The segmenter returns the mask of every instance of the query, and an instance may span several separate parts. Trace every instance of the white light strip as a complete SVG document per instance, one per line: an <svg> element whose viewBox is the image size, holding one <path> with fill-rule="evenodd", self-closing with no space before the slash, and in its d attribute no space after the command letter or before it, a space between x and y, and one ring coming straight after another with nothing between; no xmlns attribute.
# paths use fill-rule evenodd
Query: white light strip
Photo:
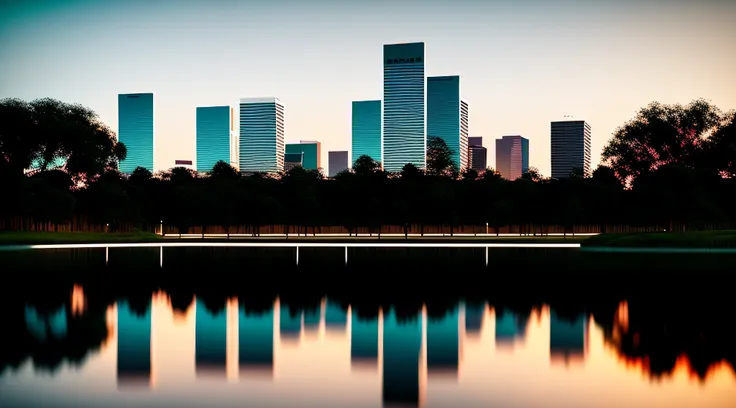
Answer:
<svg viewBox="0 0 736 408"><path fill-rule="evenodd" d="M285 242L195 242L151 242L149 243L100 243L78 244L56 244L17 246L13 249L72 249L95 248L108 248L185 247L220 247L285 248L342 248L346 247L361 248L382 248L386 247L397 248L580 248L580 243L552 243L548 244L502 243L381 243L307 243Z"/></svg>
<svg viewBox="0 0 736 408"><path fill-rule="evenodd" d="M586 233L574 234L552 233L544 235L521 234L495 234L491 233L465 234L422 234L415 233L406 235L399 233L393 233L389 234L381 234L380 237L445 237L449 238L466 237L492 237L534 238L543 239L547 237L566 237L570 238L581 237L587 237L599 235L599 233ZM308 237L312 238L317 237L371 237L376 238L379 234L374 234L362 233L358 234L336 233L327 233L321 234L289 234L288 237ZM165 234L165 236L173 238L227 238L228 234ZM255 239L262 238L271 238L275 237L286 238L286 234L259 234L257 237L252 234L230 234L229 237L247 237Z"/></svg>

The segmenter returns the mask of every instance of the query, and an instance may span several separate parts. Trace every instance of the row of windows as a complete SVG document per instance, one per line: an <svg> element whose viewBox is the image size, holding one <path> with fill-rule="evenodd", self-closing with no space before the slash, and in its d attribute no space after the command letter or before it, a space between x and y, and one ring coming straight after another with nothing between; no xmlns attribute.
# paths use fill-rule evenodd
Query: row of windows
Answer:
<svg viewBox="0 0 736 408"><path fill-rule="evenodd" d="M385 62L388 65L394 64L413 63L421 63L423 59L423 58L419 57L415 57L413 58L389 59L386 59Z"/></svg>

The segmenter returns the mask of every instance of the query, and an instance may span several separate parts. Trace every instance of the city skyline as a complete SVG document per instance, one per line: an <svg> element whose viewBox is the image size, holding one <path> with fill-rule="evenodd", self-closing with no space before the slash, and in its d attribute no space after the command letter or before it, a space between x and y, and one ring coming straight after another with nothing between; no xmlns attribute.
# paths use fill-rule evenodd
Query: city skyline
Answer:
<svg viewBox="0 0 736 408"><path fill-rule="evenodd" d="M685 103L702 96L727 109L736 107L731 71L736 67L736 59L725 51L736 30L728 24L736 15L736 6L714 0L692 4L671 4L658 8L656 2L579 5L576 1L546 5L539 2L455 2L451 8L439 2L416 7L412 1L366 5L325 1L307 5L284 1L265 4L210 2L206 4L159 2L112 2L94 4L83 0L58 3L41 1L2 5L0 53L6 63L0 81L3 96L27 99L51 97L88 106L99 113L102 121L118 132L116 94L132 92L156 93L155 163L169 166L175 159L192 157L195 150L195 106L236 105L239 96L276 95L288 106L286 143L315 138L323 143L323 162L329 150L350 150L350 101L382 98L380 63L382 44L424 41L428 51L426 76L460 74L465 84L464 97L471 103L470 133L495 138L505 134L522 134L530 139L530 164L547 176L551 175L549 123L568 115L587 120L595 130L591 144L591 167L597 166L603 146L615 130L649 102ZM269 41L239 41L255 33ZM285 16L274 12L283 6L295 11ZM490 167L496 154L492 145L488 149ZM272 24L277 15L285 29ZM77 19L84 14L83 31ZM426 20L444 22L427 26ZM239 52L231 52L237 39Z"/></svg>

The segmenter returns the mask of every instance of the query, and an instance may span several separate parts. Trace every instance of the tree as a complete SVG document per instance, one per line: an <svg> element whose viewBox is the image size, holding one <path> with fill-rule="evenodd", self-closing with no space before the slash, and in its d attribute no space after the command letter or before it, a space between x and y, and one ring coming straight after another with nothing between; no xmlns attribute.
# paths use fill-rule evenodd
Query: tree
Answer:
<svg viewBox="0 0 736 408"><path fill-rule="evenodd" d="M446 177L457 178L458 170L458 165L452 158L454 152L449 148L443 139L439 137L429 136L427 139L427 173L434 176L444 176Z"/></svg>
<svg viewBox="0 0 736 408"><path fill-rule="evenodd" d="M539 182L543 180L544 178L538 169L534 167L529 167L527 171L526 172L522 174L521 179L528 180L535 182Z"/></svg>
<svg viewBox="0 0 736 408"><path fill-rule="evenodd" d="M380 164L367 155L362 155L357 159L355 160L353 168L354 173L359 176L366 176L372 174L376 172L380 169Z"/></svg>
<svg viewBox="0 0 736 408"><path fill-rule="evenodd" d="M732 111L724 116L723 121L706 143L706 151L702 165L714 174L717 174L723 177L732 178L736 177L736 111Z"/></svg>
<svg viewBox="0 0 736 408"><path fill-rule="evenodd" d="M229 164L222 160L219 160L212 168L209 173L209 177L214 180L233 181L238 179L239 175L237 170Z"/></svg>
<svg viewBox="0 0 736 408"><path fill-rule="evenodd" d="M677 104L669 105L654 102L640 110L635 118L616 130L603 152L603 159L616 173L619 179L629 185L642 173L654 170L666 164L696 165L707 135L713 132L721 120L721 112L714 105L702 99L698 99L685 106Z"/></svg>
<svg viewBox="0 0 736 408"><path fill-rule="evenodd" d="M409 180L417 180L423 176L423 171L411 163L406 163L402 168L400 175L402 179Z"/></svg>
<svg viewBox="0 0 736 408"><path fill-rule="evenodd" d="M50 164L65 160L65 168L71 175L89 177L103 173L107 168L115 168L119 162L126 157L127 151L124 145L116 141L114 132L101 122L95 112L79 104L71 104L48 98L43 98L28 103L18 99L0 99L0 154L5 162L0 166L0 170L19 175L33 163L37 163L41 170L45 170Z"/></svg>

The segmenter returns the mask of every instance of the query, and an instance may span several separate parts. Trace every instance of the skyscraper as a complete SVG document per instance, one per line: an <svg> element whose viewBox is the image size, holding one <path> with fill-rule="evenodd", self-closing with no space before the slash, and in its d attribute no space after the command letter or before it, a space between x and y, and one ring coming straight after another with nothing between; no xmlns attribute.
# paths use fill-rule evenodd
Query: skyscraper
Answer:
<svg viewBox="0 0 736 408"><path fill-rule="evenodd" d="M486 170L487 166L487 149L483 145L482 141L482 137L468 137L468 144L469 167L479 172Z"/></svg>
<svg viewBox="0 0 736 408"><path fill-rule="evenodd" d="M424 43L415 43L384 45L383 152L383 168L390 172L399 172L405 164L411 163L422 169L426 168L426 82L424 64Z"/></svg>
<svg viewBox="0 0 736 408"><path fill-rule="evenodd" d="M528 139L517 135L511 136L504 136L500 139L496 139L496 170L505 178L509 180L515 180L519 178L528 171L529 165L528 161L529 157L529 144Z"/></svg>
<svg viewBox="0 0 736 408"><path fill-rule="evenodd" d="M329 177L335 177L339 173L348 169L348 151L329 151L328 154L328 167Z"/></svg>
<svg viewBox="0 0 736 408"><path fill-rule="evenodd" d="M285 149L284 142L284 106L281 101L273 97L265 98L245 98L240 100L240 107L239 166L241 172L257 172L276 173L283 170Z"/></svg>
<svg viewBox="0 0 736 408"><path fill-rule="evenodd" d="M586 174L590 174L591 138L591 128L589 124L581 120L576 121L571 120L567 121L557 121L551 123L551 178L565 178L571 175L574 169L582 170Z"/></svg>
<svg viewBox="0 0 736 408"><path fill-rule="evenodd" d="M288 171L295 167L299 166L299 167L303 166L304 155L303 151L298 153L285 153L284 158L284 171Z"/></svg>
<svg viewBox="0 0 736 408"><path fill-rule="evenodd" d="M285 149L285 153L288 154L302 153L303 155L302 168L309 170L317 170L322 168L321 163L321 143L316 141L301 141L297 144L286 144Z"/></svg>
<svg viewBox="0 0 736 408"><path fill-rule="evenodd" d="M154 172L154 109L152 93L141 93L137 94L118 94L118 111L119 119L118 140L127 147L127 158L120 162L119 169L122 173L132 173L136 167L142 167Z"/></svg>
<svg viewBox="0 0 736 408"><path fill-rule="evenodd" d="M229 106L213 106L209 107L196 107L196 169L200 172L209 172L218 161L223 161L231 165L231 137L230 133L232 124L231 109Z"/></svg>
<svg viewBox="0 0 736 408"><path fill-rule="evenodd" d="M382 133L381 110L381 100L367 100L365 101L352 101L352 156L351 163L354 163L360 156L365 155L369 156L375 161L382 162L382 150L381 137Z"/></svg>
<svg viewBox="0 0 736 408"><path fill-rule="evenodd" d="M459 170L467 167L468 149L468 103L462 100L460 94L460 76L440 76L427 78L427 137L438 137L444 140L448 147L453 153L452 158Z"/></svg>

